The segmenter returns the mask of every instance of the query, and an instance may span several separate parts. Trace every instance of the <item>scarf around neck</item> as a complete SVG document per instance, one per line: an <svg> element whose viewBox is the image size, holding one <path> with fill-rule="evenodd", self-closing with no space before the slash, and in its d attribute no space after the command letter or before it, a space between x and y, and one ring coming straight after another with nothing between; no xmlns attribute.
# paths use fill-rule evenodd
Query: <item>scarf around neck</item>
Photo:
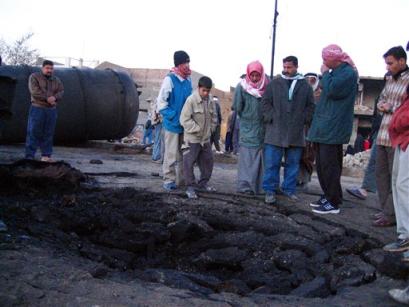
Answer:
<svg viewBox="0 0 409 307"><path fill-rule="evenodd" d="M291 101L292 101L293 97L293 93L297 82L299 80L304 79L304 77L302 74L298 73L296 75L292 76L287 76L283 74L281 74L281 77L286 80L292 80L291 86L289 87L288 100Z"/></svg>
<svg viewBox="0 0 409 307"><path fill-rule="evenodd" d="M264 69L262 65L259 61L255 61L248 64L245 78L241 79L240 83L243 89L249 94L257 98L261 98L265 91L267 85L269 81L264 72ZM253 83L250 78L250 74L253 72L257 72L261 74L261 78L257 83Z"/></svg>
<svg viewBox="0 0 409 307"><path fill-rule="evenodd" d="M176 74L181 77L181 78L186 79L191 75L191 72L190 68L181 69L181 67L179 66L172 68L171 71L172 72Z"/></svg>

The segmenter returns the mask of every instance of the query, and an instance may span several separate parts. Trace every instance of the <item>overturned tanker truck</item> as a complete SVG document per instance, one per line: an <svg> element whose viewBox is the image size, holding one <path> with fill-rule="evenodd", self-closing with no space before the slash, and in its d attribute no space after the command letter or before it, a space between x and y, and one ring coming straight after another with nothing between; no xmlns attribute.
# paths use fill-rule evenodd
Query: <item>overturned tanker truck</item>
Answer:
<svg viewBox="0 0 409 307"><path fill-rule="evenodd" d="M64 85L64 96L58 105L58 117L55 135L55 142L62 143L69 143L82 142L88 140L96 140L117 139L127 136L135 126L139 110L139 101L137 87L131 77L125 73L112 70L98 70L86 68L56 68L55 73L62 81ZM26 137L27 119L30 106L30 95L28 87L28 80L31 73L39 71L39 67L23 66L0 66L0 143L11 143L24 142Z"/></svg>

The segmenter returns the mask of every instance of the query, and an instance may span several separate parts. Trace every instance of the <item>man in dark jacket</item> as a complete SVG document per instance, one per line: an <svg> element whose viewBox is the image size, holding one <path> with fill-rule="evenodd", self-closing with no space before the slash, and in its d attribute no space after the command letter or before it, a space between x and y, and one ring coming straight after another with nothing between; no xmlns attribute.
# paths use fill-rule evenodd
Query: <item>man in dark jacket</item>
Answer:
<svg viewBox="0 0 409 307"><path fill-rule="evenodd" d="M262 100L263 108L263 118L265 123L264 156L264 169L263 188L266 192L265 203L275 203L275 193L280 189L280 168L283 155L285 159L284 181L281 187L283 193L292 201L298 201L298 197L295 195L296 183L303 147L305 147L305 135L304 133L305 125L311 121L315 105L314 100L313 91L311 87L302 75L297 72L298 66L298 59L292 55L283 59L283 74L279 77L274 79L268 86Z"/></svg>
<svg viewBox="0 0 409 307"><path fill-rule="evenodd" d="M352 128L354 111L354 104L357 91L357 86L358 76L356 68L350 57L337 45L330 45L323 49L322 55L324 64L321 69L323 75L322 80L322 91L320 100L316 107L312 123L307 139L312 142L316 143L316 161L317 173L320 184L324 194L318 201L310 204L314 208L313 212L321 214L334 213L340 213L339 206L342 202L341 176L343 157L343 144L348 144L352 132Z"/></svg>

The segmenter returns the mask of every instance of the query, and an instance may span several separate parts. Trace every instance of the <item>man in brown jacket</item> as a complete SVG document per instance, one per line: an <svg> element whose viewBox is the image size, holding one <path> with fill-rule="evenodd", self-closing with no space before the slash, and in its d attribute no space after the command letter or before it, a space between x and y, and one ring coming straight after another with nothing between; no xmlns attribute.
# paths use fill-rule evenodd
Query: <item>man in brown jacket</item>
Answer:
<svg viewBox="0 0 409 307"><path fill-rule="evenodd" d="M57 117L57 104L62 99L64 91L63 85L60 79L53 75L54 69L53 61L45 60L42 65L41 72L37 72L30 75L28 84L31 97L31 105L28 118L27 134L26 141L25 157L28 159L34 159L38 147L40 147L42 156L40 161L51 162L53 140Z"/></svg>
<svg viewBox="0 0 409 307"><path fill-rule="evenodd" d="M216 129L218 119L216 109L214 102L209 96L212 86L212 80L206 76L199 79L198 89L192 95L187 98L181 113L180 122L184 129L184 143L189 147L183 154L183 162L185 181L187 188L186 193L189 198L197 198L194 187L196 183L194 173L194 166L196 162L199 167L201 175L200 179L198 183L198 188L207 191L215 191L215 189L207 185L212 173L213 167L213 156L211 143L210 141L212 132Z"/></svg>

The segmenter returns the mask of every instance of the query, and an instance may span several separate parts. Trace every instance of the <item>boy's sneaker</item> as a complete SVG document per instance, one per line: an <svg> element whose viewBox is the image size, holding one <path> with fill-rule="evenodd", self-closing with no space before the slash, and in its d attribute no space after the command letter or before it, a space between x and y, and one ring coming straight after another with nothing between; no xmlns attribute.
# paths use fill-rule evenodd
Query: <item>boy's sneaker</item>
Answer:
<svg viewBox="0 0 409 307"><path fill-rule="evenodd" d="M405 251L403 254L402 261L407 263L408 261L409 263L409 251Z"/></svg>
<svg viewBox="0 0 409 307"><path fill-rule="evenodd" d="M400 303L407 304L409 304L409 287L406 288L402 290L400 289L393 289L389 290L389 295L396 301Z"/></svg>
<svg viewBox="0 0 409 307"><path fill-rule="evenodd" d="M275 193L271 192L266 192L265 199L265 203L268 204L274 204L276 201Z"/></svg>
<svg viewBox="0 0 409 307"><path fill-rule="evenodd" d="M191 199L197 199L198 197L193 187L189 187L185 190L187 191L185 192L188 198Z"/></svg>
<svg viewBox="0 0 409 307"><path fill-rule="evenodd" d="M42 162L54 163L56 161L51 158L52 157L47 156L42 156L41 159Z"/></svg>
<svg viewBox="0 0 409 307"><path fill-rule="evenodd" d="M337 214L341 211L340 210L339 208L335 208L330 202L327 201L319 207L311 210L315 213L322 214Z"/></svg>
<svg viewBox="0 0 409 307"><path fill-rule="evenodd" d="M409 250L409 239L399 239L395 242L393 242L388 244L383 247L383 250L389 252L403 252Z"/></svg>
<svg viewBox="0 0 409 307"><path fill-rule="evenodd" d="M168 183L164 183L163 186L164 189L169 192L175 190L176 190L177 187L175 182L170 182Z"/></svg>
<svg viewBox="0 0 409 307"><path fill-rule="evenodd" d="M294 193L284 193L284 196L291 202L295 203L300 201L299 197Z"/></svg>
<svg viewBox="0 0 409 307"><path fill-rule="evenodd" d="M6 232L8 229L5 223L1 220L0 221L0 232Z"/></svg>
<svg viewBox="0 0 409 307"><path fill-rule="evenodd" d="M211 186L206 186L208 185L199 187L199 191L210 192L217 192L217 189Z"/></svg>
<svg viewBox="0 0 409 307"><path fill-rule="evenodd" d="M326 198L323 196L322 195L318 201L311 202L310 205L311 207L315 207L316 208L321 206L327 202Z"/></svg>

